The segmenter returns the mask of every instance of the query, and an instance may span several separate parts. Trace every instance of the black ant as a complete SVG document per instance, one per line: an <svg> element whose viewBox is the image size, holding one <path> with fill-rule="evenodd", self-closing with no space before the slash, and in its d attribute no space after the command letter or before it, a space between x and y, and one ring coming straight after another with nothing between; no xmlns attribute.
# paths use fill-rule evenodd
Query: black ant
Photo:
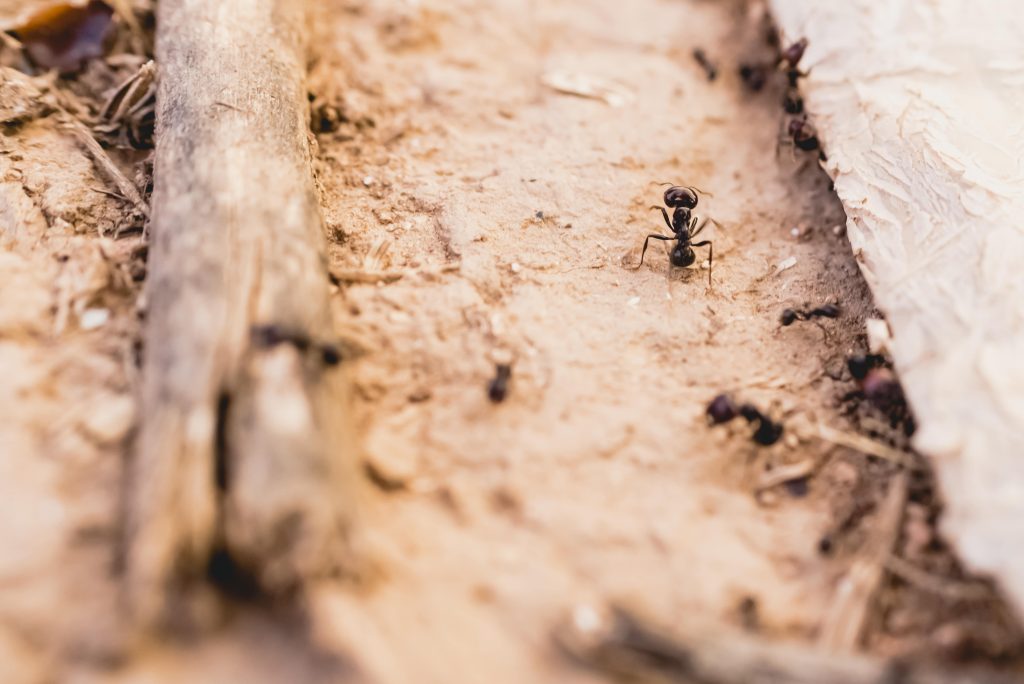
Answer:
<svg viewBox="0 0 1024 684"><path fill-rule="evenodd" d="M833 304L826 304L811 310L797 310L788 308L783 311L780 317L780 322L782 326L789 326L798 320L805 321L815 318L837 318L841 312L840 306Z"/></svg>
<svg viewBox="0 0 1024 684"><path fill-rule="evenodd" d="M804 103L798 87L799 79L807 76L809 72L802 71L799 66L808 45L807 38L801 38L784 49L781 53L776 67L782 69L786 76L787 82L787 87L782 104L786 113L797 117L789 121L787 133L797 148L806 151L818 150L820 146L815 130L803 115L804 109ZM820 153L821 159L825 160L824 155Z"/></svg>
<svg viewBox="0 0 1024 684"><path fill-rule="evenodd" d="M817 131L804 115L792 118L787 125L787 134L794 146L799 149L808 152L818 150L820 161L828 161L824 153L820 148L820 142L817 136ZM786 139L780 136L779 145Z"/></svg>
<svg viewBox="0 0 1024 684"><path fill-rule="evenodd" d="M795 88L799 78L807 76L809 72L805 72L799 69L799 63L802 59L808 45L808 39L802 38L783 49L776 66L783 69L790 87Z"/></svg>
<svg viewBox="0 0 1024 684"><path fill-rule="evenodd" d="M704 71L708 81L714 81L717 76L717 68L710 60L705 52L702 48L695 48L692 53L693 58Z"/></svg>
<svg viewBox="0 0 1024 684"><path fill-rule="evenodd" d="M738 70L738 73L742 81L751 92L758 92L763 89L767 81L768 75L768 67L763 64L741 64Z"/></svg>
<svg viewBox="0 0 1024 684"><path fill-rule="evenodd" d="M892 427L902 423L908 436L914 432L915 424L899 382L891 369L887 367L887 360L881 355L855 355L847 358L847 366L859 390L846 396L850 397L860 395L869 402L888 416Z"/></svg>
<svg viewBox="0 0 1024 684"><path fill-rule="evenodd" d="M504 401L507 395L512 372L512 367L508 364L496 364L494 377L488 384L488 398L494 403L500 403Z"/></svg>
<svg viewBox="0 0 1024 684"><path fill-rule="evenodd" d="M706 218L697 226L698 217L691 215L698 202L697 189L692 187L686 187L673 185L664 192L664 204L674 210L671 221L665 207L653 206L649 208L660 210L667 225L674 235L670 237L659 234L649 234L646 238L643 246L640 263L637 268L642 266L645 253L650 239L677 242L670 254L670 264L679 267L686 267L692 265L696 259L693 247L709 246L709 287L712 281L713 249L712 241L706 240L699 242L692 241L704 228L709 220L718 225L713 219Z"/></svg>
<svg viewBox="0 0 1024 684"><path fill-rule="evenodd" d="M713 426L726 423L739 416L743 417L749 424L756 427L750 438L759 445L768 446L777 442L783 433L783 426L779 423L773 421L751 404L747 403L737 406L730 396L722 394L715 397L709 404L706 410L708 424Z"/></svg>
<svg viewBox="0 0 1024 684"><path fill-rule="evenodd" d="M253 326L250 332L253 343L257 348L270 349L282 344L290 344L302 354L312 351L321 359L325 366L331 367L339 365L343 359L342 353L338 346L328 343L316 343L307 334L297 331L287 330L279 326L271 324Z"/></svg>

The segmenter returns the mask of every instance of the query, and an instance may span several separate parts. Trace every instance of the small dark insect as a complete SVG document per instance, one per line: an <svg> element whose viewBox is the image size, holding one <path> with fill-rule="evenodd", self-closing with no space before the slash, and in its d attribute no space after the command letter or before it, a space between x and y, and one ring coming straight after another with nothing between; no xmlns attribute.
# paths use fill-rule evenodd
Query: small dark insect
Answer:
<svg viewBox="0 0 1024 684"><path fill-rule="evenodd" d="M751 438L759 444L766 446L773 444L780 438L783 432L783 425L772 421L751 404L745 404L740 407L739 414L746 419L748 423L755 426L755 430Z"/></svg>
<svg viewBox="0 0 1024 684"><path fill-rule="evenodd" d="M817 135L817 131L804 116L792 118L788 124L787 131L788 135L792 138L793 144L798 148L805 151L811 151L819 149L820 145Z"/></svg>
<svg viewBox="0 0 1024 684"><path fill-rule="evenodd" d="M759 630L760 626L760 621L758 603L756 599L752 596L746 596L741 601L738 608L741 623L744 629L751 632L755 632Z"/></svg>
<svg viewBox="0 0 1024 684"><path fill-rule="evenodd" d="M803 114L804 109L804 103L799 91L798 84L800 78L807 76L807 72L800 70L799 64L809 43L805 37L801 39L785 48L780 55L778 62L778 67L783 69L787 79L787 88L783 100L783 108L788 114L795 115ZM799 148L800 143L796 142L794 132L790 131L790 133ZM818 149L816 144L810 149Z"/></svg>
<svg viewBox="0 0 1024 684"><path fill-rule="evenodd" d="M496 364L495 369L495 376L488 384L488 398L494 403L500 403L504 401L507 396L512 369L510 364Z"/></svg>
<svg viewBox="0 0 1024 684"><path fill-rule="evenodd" d="M695 48L692 53L692 55L695 60L702 68L705 72L708 81L714 81L717 76L717 68L710 60L702 48Z"/></svg>
<svg viewBox="0 0 1024 684"><path fill-rule="evenodd" d="M742 81L751 92L758 92L763 89L767 81L768 73L768 67L762 64L741 64L738 71L740 77Z"/></svg>
<svg viewBox="0 0 1024 684"><path fill-rule="evenodd" d="M667 225L674 235L671 237L659 234L649 234L645 239L638 268L642 266L646 250L650 239L677 242L670 253L670 261L673 266L684 267L692 265L696 259L693 247L709 246L709 287L712 281L713 247L711 240L696 242L691 241L704 229L709 220L718 225L713 219L707 218L698 224L698 217L691 215L698 202L697 191L694 187L677 186L673 185L664 192L664 204L674 210L671 220L665 207L653 206L649 208L660 210Z"/></svg>
<svg viewBox="0 0 1024 684"><path fill-rule="evenodd" d="M325 365L333 367L339 365L343 357L340 350L336 345L324 343L320 345L320 354Z"/></svg>
<svg viewBox="0 0 1024 684"><path fill-rule="evenodd" d="M799 78L806 76L808 74L799 69L799 63L802 59L808 45L808 39L802 38L791 44L782 51L778 62L778 66L783 69L786 74L788 83L790 87L796 87Z"/></svg>
<svg viewBox="0 0 1024 684"><path fill-rule="evenodd" d="M904 402L901 388L893 372L885 366L885 362L882 357L874 356L853 356L846 361L852 376L857 382L863 396L873 404L884 410L890 409Z"/></svg>
<svg viewBox="0 0 1024 684"><path fill-rule="evenodd" d="M871 354L873 355L854 355L847 358L847 366L853 378L858 381L863 381L871 370L885 365L885 358L879 355Z"/></svg>
<svg viewBox="0 0 1024 684"><path fill-rule="evenodd" d="M805 321L815 318L836 318L840 315L841 311L838 305L832 304L826 304L817 308L809 310L797 310L786 308L782 313L780 317L780 322L782 326L789 326L798 320Z"/></svg>
<svg viewBox="0 0 1024 684"><path fill-rule="evenodd" d="M855 355L847 358L847 365L852 376L858 385L858 391L846 396L861 396L888 416L893 427L902 424L907 435L913 434L915 427L915 422L908 406L900 384L891 369L887 367L887 360L879 355Z"/></svg>
<svg viewBox="0 0 1024 684"><path fill-rule="evenodd" d="M738 413L737 408L731 398L727 394L722 394L715 397L709 404L706 410L706 414L709 425L715 425L724 423L730 421L735 418Z"/></svg>
<svg viewBox="0 0 1024 684"><path fill-rule="evenodd" d="M803 113L804 109L804 105L802 97L798 89L794 87L787 88L783 101L783 107L787 114L798 115Z"/></svg>
<svg viewBox="0 0 1024 684"><path fill-rule="evenodd" d="M286 330L280 326L270 324L251 327L251 338L254 345L259 348L268 349L284 344L290 344L298 351L304 355L312 350L326 366L337 366L343 359L342 353L336 345L328 343L314 343L309 336L303 332Z"/></svg>
<svg viewBox="0 0 1024 684"><path fill-rule="evenodd" d="M741 415L755 429L750 438L759 445L767 446L776 443L783 433L783 426L779 423L774 422L749 403L737 406L729 395L722 394L715 397L709 404L706 410L706 414L709 425L717 425L726 423Z"/></svg>

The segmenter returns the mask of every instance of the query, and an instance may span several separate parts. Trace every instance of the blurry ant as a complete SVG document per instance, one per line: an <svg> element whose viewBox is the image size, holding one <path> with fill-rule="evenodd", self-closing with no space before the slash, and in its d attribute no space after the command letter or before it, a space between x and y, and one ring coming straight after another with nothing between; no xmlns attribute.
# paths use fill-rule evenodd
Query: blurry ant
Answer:
<svg viewBox="0 0 1024 684"><path fill-rule="evenodd" d="M717 76L717 68L711 61L705 52L702 48L695 48L692 52L693 57L698 64L704 71L708 81L714 81Z"/></svg>
<svg viewBox="0 0 1024 684"><path fill-rule="evenodd" d="M802 38L791 44L781 52L779 59L777 63L777 68L781 68L786 75L788 84L791 88L796 88L799 78L805 77L810 73L802 71L799 67L799 63L802 59L808 45L808 39Z"/></svg>
<svg viewBox="0 0 1024 684"><path fill-rule="evenodd" d="M797 115L803 112L803 100L798 88L799 79L807 76L809 72L802 71L799 67L799 63L802 59L808 45L807 38L802 38L784 49L781 53L776 67L783 70L787 79L787 89L783 101L783 107L788 114Z"/></svg>
<svg viewBox="0 0 1024 684"><path fill-rule="evenodd" d="M783 311L780 317L780 322L783 327L788 326L793 324L796 320L805 321L815 318L835 318L839 317L841 310L839 306L834 304L827 304L810 310L797 310L788 308Z"/></svg>
<svg viewBox="0 0 1024 684"><path fill-rule="evenodd" d="M788 138L780 136L778 150L783 142L789 142L797 148L804 151L811 151L818 150L820 161L828 161L824 153L820 148L820 142L817 136L817 131L807 119L806 115L801 115L790 120L787 126L787 134Z"/></svg>
<svg viewBox="0 0 1024 684"><path fill-rule="evenodd" d="M706 218L697 226L698 217L692 215L692 211L698 204L697 188L680 186L663 183L671 186L664 192L664 204L674 210L671 220L665 207L653 206L649 208L660 210L667 226L674 233L671 237L658 234L649 234L645 239L638 268L643 265L644 256L650 239L677 242L670 254L670 264L679 267L686 267L692 265L696 259L693 247L709 246L709 288L712 282L713 250L712 241L706 240L699 242L692 241L705 227L709 220L719 226L713 219Z"/></svg>
<svg viewBox="0 0 1024 684"><path fill-rule="evenodd" d="M915 429L915 423L898 380L883 356L873 354L869 355L855 355L847 358L847 366L858 387L858 391L848 394L846 398L861 396L889 417L891 427L902 424L907 435L911 435Z"/></svg>
<svg viewBox="0 0 1024 684"><path fill-rule="evenodd" d="M512 368L510 364L500 363L495 365L495 375L493 379L489 381L487 388L490 401L494 403L500 403L504 401L507 396L512 373Z"/></svg>
<svg viewBox="0 0 1024 684"><path fill-rule="evenodd" d="M783 433L783 426L779 423L773 421L751 404L747 403L737 406L731 397L724 393L715 397L707 406L706 413L708 424L712 426L727 423L739 416L743 417L749 424L755 427L750 439L763 446L770 446L779 440Z"/></svg>
<svg viewBox="0 0 1024 684"><path fill-rule="evenodd" d="M768 75L768 67L763 64L745 64L739 66L738 73L745 86L752 92L758 92L763 89L767 81Z"/></svg>
<svg viewBox="0 0 1024 684"><path fill-rule="evenodd" d="M287 329L277 325L254 325L250 331L252 342L256 348L265 349L271 349L283 344L291 344L299 353L304 355L311 352L322 361L325 366L332 367L339 365L343 359L342 352L338 346L330 343L319 343L312 340L309 335L300 331Z"/></svg>

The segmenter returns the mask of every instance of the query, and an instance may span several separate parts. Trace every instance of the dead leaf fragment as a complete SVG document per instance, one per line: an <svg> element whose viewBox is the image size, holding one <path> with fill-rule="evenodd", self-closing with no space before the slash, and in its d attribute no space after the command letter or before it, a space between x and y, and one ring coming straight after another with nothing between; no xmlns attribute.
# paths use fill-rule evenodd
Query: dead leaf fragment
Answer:
<svg viewBox="0 0 1024 684"><path fill-rule="evenodd" d="M111 30L113 14L112 7L99 0L92 0L88 2L61 2L49 4L24 16L10 30L22 43L29 58L40 67L65 72L76 71L85 62L103 55L105 42Z"/></svg>

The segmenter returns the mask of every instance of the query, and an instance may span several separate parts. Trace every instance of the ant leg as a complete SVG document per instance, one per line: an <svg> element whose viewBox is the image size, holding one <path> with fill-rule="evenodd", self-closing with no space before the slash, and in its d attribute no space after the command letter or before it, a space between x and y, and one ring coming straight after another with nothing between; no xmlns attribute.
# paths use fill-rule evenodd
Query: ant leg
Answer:
<svg viewBox="0 0 1024 684"><path fill-rule="evenodd" d="M657 234L650 234L646 237L642 251L640 263L637 267L638 268L642 266L645 253L648 246L649 240L653 238L664 241L672 241L677 239L674 237L668 237L663 235Z"/></svg>
<svg viewBox="0 0 1024 684"><path fill-rule="evenodd" d="M671 232L675 232L670 221L667 211L664 207L656 206L652 206L648 209L657 209L661 211L663 215L665 222L667 226Z"/></svg>
<svg viewBox="0 0 1024 684"><path fill-rule="evenodd" d="M691 239L697 236L705 227L709 220L706 217L694 231L692 224L689 235ZM697 219L698 218L694 217L693 223L696 224Z"/></svg>
<svg viewBox="0 0 1024 684"><path fill-rule="evenodd" d="M709 246L709 287L713 286L712 285L712 279L713 257L713 245L711 240L707 240L697 243L692 243L691 247Z"/></svg>

